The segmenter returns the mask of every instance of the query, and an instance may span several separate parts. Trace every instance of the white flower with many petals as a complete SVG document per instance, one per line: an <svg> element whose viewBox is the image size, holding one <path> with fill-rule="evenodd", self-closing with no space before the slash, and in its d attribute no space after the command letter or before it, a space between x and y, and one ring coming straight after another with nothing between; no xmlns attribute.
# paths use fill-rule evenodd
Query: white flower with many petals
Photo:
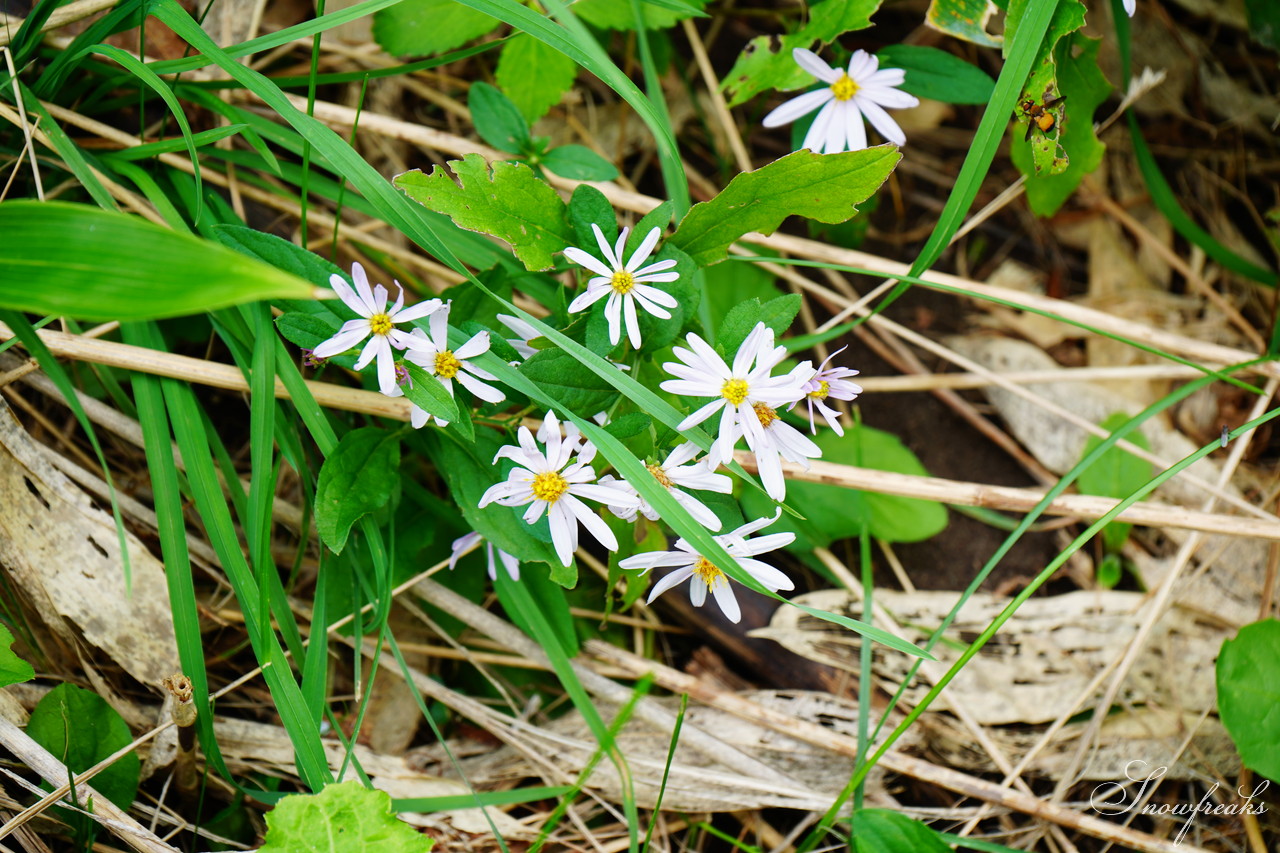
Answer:
<svg viewBox="0 0 1280 853"><path fill-rule="evenodd" d="M734 623L740 622L741 612L728 577L723 571L697 552L682 538L676 542L676 550L647 552L623 560L618 564L621 568L647 570L658 567L678 567L654 584L648 599L651 604L660 594L690 579L690 600L694 606L703 606L709 591L727 618ZM747 537L773 523L780 516L781 510L771 518L762 518L714 538L741 567L764 587L773 591L794 589L794 583L778 569L752 558L794 542L795 534L788 532L768 534L749 541Z"/></svg>
<svg viewBox="0 0 1280 853"><path fill-rule="evenodd" d="M340 276L334 273L330 279L331 286L346 306L358 314L361 318L346 321L335 336L325 341L314 349L313 356L320 358L332 357L352 348L369 337L354 367L359 371L376 358L376 368L381 392L391 395L397 390L393 349L417 349L421 341L394 326L430 315L442 306L441 299L433 298L405 308L403 289L396 283L400 293L393 307L387 309L388 291L380 283L371 289L364 268L357 262L351 267L355 290Z"/></svg>
<svg viewBox="0 0 1280 853"><path fill-rule="evenodd" d="M808 470L809 466L808 460L821 456L821 448L802 433L780 419L775 408L763 403L757 403L753 405L754 417L744 417L739 424L745 432L748 446L754 454L762 483L768 495L779 502L785 499L786 485L781 466L782 458L797 464Z"/></svg>
<svg viewBox="0 0 1280 853"><path fill-rule="evenodd" d="M605 262L576 247L565 248L565 257L597 275L588 281L587 288L570 303L568 312L580 312L607 295L605 314L609 324L611 344L619 344L624 317L629 339L633 347L638 349L642 343L636 309L637 302L648 313L663 319L670 319L671 313L665 309L677 307L678 301L663 290L649 286L645 282L670 282L679 279L677 271L665 272L676 265L676 260L667 260L641 267L657 245L661 229L653 228L624 265L622 259L629 228L622 229L615 246L611 247L598 226L592 222L592 228Z"/></svg>
<svg viewBox="0 0 1280 853"><path fill-rule="evenodd" d="M823 361L817 372L804 387L812 435L817 433L814 417L815 406L829 426L839 435L843 436L843 428L839 422L840 412L826 404L827 399L836 399L850 401L862 393L862 387L850 381L846 378L858 375L859 371L841 367L827 367L830 361L848 347L842 347Z"/></svg>
<svg viewBox="0 0 1280 853"><path fill-rule="evenodd" d="M545 511L548 515L553 545L563 565L569 565L578 544L578 523L582 524L608 550L618 550L616 538L604 520L579 499L584 498L608 505L638 506L638 498L616 487L595 483L596 475L590 464L596 450L588 444L576 458L582 436L574 434L562 439L555 413L549 412L544 422L549 425L544 451L540 449L531 431L522 425L518 432L519 446L504 446L493 459L508 458L516 462L507 479L489 488L478 503L481 508L493 502L506 506L529 506L522 518L529 524L536 523Z"/></svg>
<svg viewBox="0 0 1280 853"><path fill-rule="evenodd" d="M878 69L879 59L861 50L854 51L846 71L837 71L811 51L803 48L794 48L793 57L803 69L828 85L787 101L766 115L762 123L767 129L787 124L821 107L801 146L819 153L835 153L865 149L868 145L864 117L889 141L900 146L905 144L905 136L899 126L885 111L884 107L899 109L918 106L918 99L897 89L906 77L903 69Z"/></svg>
<svg viewBox="0 0 1280 853"><path fill-rule="evenodd" d="M495 376L472 364L468 361L488 351L490 344L488 332L482 331L474 336L455 351L449 349L448 334L448 318L450 307L447 303L443 309L433 314L430 320L431 334L429 338L418 329L414 330L412 336L418 344L405 358L421 367L440 381L452 397L454 378L479 399L492 403L502 402L505 398L504 393L480 380L497 381ZM411 413L411 421L414 428L421 428L431 419L430 414L414 404ZM388 396L402 396L402 390L397 386ZM438 426L445 427L448 423L437 418Z"/></svg>
<svg viewBox="0 0 1280 853"><path fill-rule="evenodd" d="M731 367L703 340L691 332L686 339L690 348L675 347L672 352L681 361L664 363L664 369L677 378L661 382L661 389L684 396L714 398L678 424L678 430L683 431L706 420L720 410L721 414L717 438L706 458L710 465L717 466L729 461L738 438L743 432L739 425L742 420L758 418L754 405L763 404L774 409L796 402L805 396L804 387L815 371L808 361L784 375L775 377L769 374L788 355L785 347L774 347L774 331L760 322L739 347Z"/></svg>
<svg viewBox="0 0 1280 853"><path fill-rule="evenodd" d="M674 500L684 508L702 525L713 531L719 531L722 525L716 514L698 499L682 489L710 491L726 494L732 493L732 480L725 475L713 473L705 459L697 462L692 462L699 449L693 442L687 442L673 449L662 464L647 464L646 468L656 481L667 490ZM659 520L659 512L641 497L639 507L624 507L610 506L611 512L627 521L636 521L637 511L651 521ZM638 496L638 491L631 484L621 481L619 486Z"/></svg>
<svg viewBox="0 0 1280 853"><path fill-rule="evenodd" d="M512 580L519 580L519 561L515 556L496 548L478 532L472 532L458 538L452 543L448 569L453 570L459 558L469 552L483 542L487 551L488 575L491 580L497 580L497 565L495 559L495 554Z"/></svg>

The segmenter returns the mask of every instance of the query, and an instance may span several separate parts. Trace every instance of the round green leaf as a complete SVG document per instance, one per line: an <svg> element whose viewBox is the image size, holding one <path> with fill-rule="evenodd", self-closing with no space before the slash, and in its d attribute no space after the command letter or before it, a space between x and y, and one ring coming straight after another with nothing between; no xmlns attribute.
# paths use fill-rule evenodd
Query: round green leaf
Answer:
<svg viewBox="0 0 1280 853"><path fill-rule="evenodd" d="M72 773L83 772L130 743L133 739L128 726L120 715L96 694L67 682L54 688L34 708L26 730L28 735L53 755L63 761ZM135 752L129 752L94 777L91 784L100 793L121 809L129 810L137 790L140 773L140 760Z"/></svg>
<svg viewBox="0 0 1280 853"><path fill-rule="evenodd" d="M260 853L428 853L434 844L434 840L393 816L391 797L384 792L367 789L355 780L329 785L316 795L293 795L284 797L266 817L268 828Z"/></svg>
<svg viewBox="0 0 1280 853"><path fill-rule="evenodd" d="M0 308L93 320L147 320L201 313L241 303L276 298L313 299L314 287L302 279L213 242L155 225L135 216L77 204L20 200L0 204L0 270Z"/></svg>
<svg viewBox="0 0 1280 853"><path fill-rule="evenodd" d="M1280 751L1275 747L1280 741L1280 621L1269 619L1243 626L1235 638L1224 642L1216 666L1219 713L1223 724L1235 743L1244 764L1259 774L1280 780Z"/></svg>

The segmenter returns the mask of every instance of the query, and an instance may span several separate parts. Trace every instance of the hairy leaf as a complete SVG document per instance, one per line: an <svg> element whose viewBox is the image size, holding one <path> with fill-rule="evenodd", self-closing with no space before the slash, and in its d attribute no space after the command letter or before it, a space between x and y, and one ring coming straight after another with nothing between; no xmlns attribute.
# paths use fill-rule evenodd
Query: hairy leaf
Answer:
<svg viewBox="0 0 1280 853"><path fill-rule="evenodd" d="M366 788L356 780L328 785L318 794L296 794L284 797L266 817L267 827L265 842L258 853L405 853L428 853L434 845L434 840L393 816L391 796L382 791Z"/></svg>
<svg viewBox="0 0 1280 853"><path fill-rule="evenodd" d="M459 182L437 165L428 176L417 169L397 176L394 185L428 208L448 216L460 227L498 237L510 244L517 257L532 271L553 267L553 255L570 245L575 236L568 220L567 207L555 191L523 164L501 161L489 164L478 154L467 154L463 160L448 162Z"/></svg>
<svg viewBox="0 0 1280 853"><path fill-rule="evenodd" d="M772 234L788 216L798 215L826 223L844 222L857 212L856 204L868 198L886 179L901 156L896 146L880 146L863 150L823 155L804 150L795 152L757 170L737 175L719 195L692 208L670 240L702 267L725 260L730 245L749 232Z"/></svg>
<svg viewBox="0 0 1280 853"><path fill-rule="evenodd" d="M309 282L213 242L158 226L135 216L78 204L19 200L0 204L0 308L93 320L142 320L197 314L237 304L272 298L312 299L315 290Z"/></svg>

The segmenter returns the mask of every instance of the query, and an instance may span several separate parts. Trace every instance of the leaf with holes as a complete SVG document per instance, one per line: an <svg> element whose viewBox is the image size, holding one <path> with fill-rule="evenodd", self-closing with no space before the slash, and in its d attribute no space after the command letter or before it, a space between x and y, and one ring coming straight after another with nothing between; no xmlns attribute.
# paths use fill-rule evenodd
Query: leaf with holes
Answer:
<svg viewBox="0 0 1280 853"><path fill-rule="evenodd" d="M986 47L1000 47L1003 41L1001 36L988 33L988 24L993 14L998 11L997 5L989 0L931 0L925 19L927 26L944 33Z"/></svg>
<svg viewBox="0 0 1280 853"><path fill-rule="evenodd" d="M863 150L822 155L805 150L795 152L754 171L738 174L723 191L709 201L696 204L680 223L670 242L683 251L699 266L709 266L725 259L730 245L746 234L755 231L768 235L773 233L789 215L798 215L826 223L844 222L858 212L856 205L871 196L885 181L902 156L894 146L878 146Z"/></svg>
<svg viewBox="0 0 1280 853"><path fill-rule="evenodd" d="M528 270L543 270L553 267L553 255L569 245L575 237L568 218L566 206L554 189L524 164L500 161L489 164L478 154L467 154L463 160L447 163L457 177L457 182L439 165L428 175L417 169L397 176L392 183L410 197L432 210L447 215L460 227L500 238L509 244Z"/></svg>

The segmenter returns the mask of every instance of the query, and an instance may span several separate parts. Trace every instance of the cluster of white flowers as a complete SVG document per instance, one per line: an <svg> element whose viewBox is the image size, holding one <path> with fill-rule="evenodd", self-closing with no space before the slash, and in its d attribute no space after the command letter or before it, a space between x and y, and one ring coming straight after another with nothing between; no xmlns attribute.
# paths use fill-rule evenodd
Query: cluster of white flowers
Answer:
<svg viewBox="0 0 1280 853"><path fill-rule="evenodd" d="M647 471L692 518L712 533L720 533L722 520L696 493L732 493L733 480L715 469L732 461L735 446L744 438L768 494L780 502L786 495L782 459L804 466L822 453L817 445L778 414L807 401L811 431L816 434L815 410L839 433L839 412L827 404L828 399L851 400L862 390L847 379L858 371L805 361L775 375L788 350L776 344L774 331L761 322L749 333L729 363L696 333L685 336L688 347L674 346L675 361L662 365L671 377L660 384L667 392L705 402L677 426L683 432L719 414L717 436L705 457L694 442L684 441L646 464ZM607 550L618 551L618 539L590 501L629 521L660 519L658 510L642 497L635 484L611 474L599 476L592 464L598 450L573 424L548 411L536 433L521 425L516 444L502 447L493 460L514 462L503 480L486 489L477 506L525 507L522 520L533 525L546 515L555 554L567 566L578 547L580 525ZM375 359L379 389L390 396L402 396L410 374L397 360L397 352L454 393L454 380L482 402L499 403L506 399L494 376L471 361L490 350L489 332L477 333L455 350L449 347L450 304L435 298L404 308L402 290L391 308L383 285L371 288L362 266L353 264L354 289L336 274L330 282L343 303L358 315L313 351L317 358L332 357L365 343L355 367L360 370ZM623 264L627 228L611 247L598 226L592 225L603 261L575 247L565 250L566 257L595 274L568 308L579 312L607 296L605 312L613 345L621 341L623 325L632 346L638 349L642 342L635 306L658 318L669 319L677 299L648 282L668 283L679 279L673 259L645 265L657 245L661 231L653 229ZM672 551L643 553L620 562L627 569L677 568L654 585L649 600L689 578L692 603L702 605L710 592L727 617L737 622L740 612L727 575L680 538ZM794 541L793 533L776 533L748 539L778 519L777 514L714 537L750 575L771 591L794 588L785 574L752 558ZM540 335L532 325L516 316L498 315L516 337L508 341L523 360L537 352L529 342ZM496 578L499 563L513 580L520 578L518 558L485 542L490 578ZM476 532L455 540L449 565L484 542ZM424 427L433 417L414 404L410 416L414 428ZM418 326L404 331L397 324L428 318L429 334ZM603 425L608 417L603 412L594 418Z"/></svg>

